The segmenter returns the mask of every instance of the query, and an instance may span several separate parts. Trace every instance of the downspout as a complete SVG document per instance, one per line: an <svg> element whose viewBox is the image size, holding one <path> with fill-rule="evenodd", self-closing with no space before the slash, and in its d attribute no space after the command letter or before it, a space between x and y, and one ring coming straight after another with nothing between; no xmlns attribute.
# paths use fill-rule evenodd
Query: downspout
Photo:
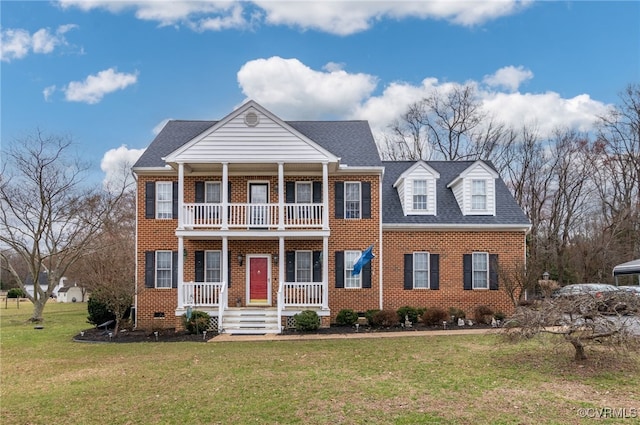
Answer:
<svg viewBox="0 0 640 425"><path fill-rule="evenodd" d="M134 319L133 317L134 329L138 328L137 327L137 321L138 311L137 307L138 295L138 255L137 251L138 247L138 215L137 211L139 198L138 181L136 174L132 171L131 171L136 187L136 203L135 236L135 241L134 256L135 266L134 289Z"/></svg>
<svg viewBox="0 0 640 425"><path fill-rule="evenodd" d="M384 169L379 177L379 199L378 203L379 219L379 247L378 249L379 253L378 257L379 265L379 309L383 310L383 248L383 236L382 223L383 219L382 214L382 185L384 173Z"/></svg>

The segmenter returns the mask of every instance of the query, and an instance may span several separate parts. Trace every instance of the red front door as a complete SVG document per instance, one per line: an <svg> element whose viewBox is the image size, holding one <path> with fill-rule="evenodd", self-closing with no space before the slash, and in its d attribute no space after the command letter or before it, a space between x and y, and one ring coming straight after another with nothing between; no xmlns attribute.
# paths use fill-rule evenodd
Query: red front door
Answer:
<svg viewBox="0 0 640 425"><path fill-rule="evenodd" d="M249 304L269 304L268 287L268 257L249 257Z"/></svg>

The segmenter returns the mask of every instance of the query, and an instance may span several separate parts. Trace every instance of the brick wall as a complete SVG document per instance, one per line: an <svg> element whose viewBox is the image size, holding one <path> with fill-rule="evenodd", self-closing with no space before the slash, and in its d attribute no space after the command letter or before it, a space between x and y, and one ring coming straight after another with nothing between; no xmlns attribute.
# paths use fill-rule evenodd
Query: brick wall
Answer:
<svg viewBox="0 0 640 425"><path fill-rule="evenodd" d="M458 231L407 232L385 231L383 235L384 241L384 267L383 274L384 308L393 310L406 305L417 307L440 307L446 310L450 307L456 307L465 310L467 317L473 317L473 309L479 305L487 305L495 310L510 314L513 310L513 306L504 288L503 282L499 282L499 290L463 290L463 254L469 254L475 251L498 255L499 267L509 267L521 263L524 257L524 246L525 236L524 232ZM414 251L427 251L433 254L439 254L439 290L418 289L404 290L404 269L403 256Z"/></svg>

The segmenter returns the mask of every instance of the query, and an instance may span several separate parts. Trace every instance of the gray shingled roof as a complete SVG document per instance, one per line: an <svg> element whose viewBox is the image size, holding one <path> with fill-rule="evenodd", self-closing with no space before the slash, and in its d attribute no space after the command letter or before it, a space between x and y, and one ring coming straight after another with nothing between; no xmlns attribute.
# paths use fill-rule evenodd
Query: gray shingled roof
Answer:
<svg viewBox="0 0 640 425"><path fill-rule="evenodd" d="M383 182L382 195L383 199L382 212L383 224L421 224L444 225L450 224L465 225L520 225L527 226L530 222L509 191L502 179L496 179L496 216L463 216L452 190L446 187L475 161L427 161L427 164L441 175L436 184L437 216L423 215L416 215L404 216L397 190L393 186L402 173L416 163L412 161L384 161L385 172ZM487 161L487 165L493 166Z"/></svg>
<svg viewBox="0 0 640 425"><path fill-rule="evenodd" d="M286 123L328 151L341 158L341 163L350 166L381 166L381 161L377 150L377 146L366 121L291 121ZM166 164L161 158L165 157L216 123L218 121L190 121L172 120L167 123L135 164L133 168L156 167L162 167Z"/></svg>

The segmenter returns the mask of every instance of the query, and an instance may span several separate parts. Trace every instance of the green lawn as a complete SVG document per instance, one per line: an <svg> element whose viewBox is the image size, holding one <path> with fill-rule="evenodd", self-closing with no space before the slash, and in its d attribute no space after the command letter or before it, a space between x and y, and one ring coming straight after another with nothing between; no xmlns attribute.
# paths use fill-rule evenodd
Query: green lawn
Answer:
<svg viewBox="0 0 640 425"><path fill-rule="evenodd" d="M640 419L628 418L640 412L640 358L627 354L612 362L606 353L590 352L591 360L578 365L572 362L573 349L539 340L517 345L505 344L496 336L451 336L322 341L273 341L269 342L92 344L72 342L72 337L86 327L86 304L48 304L45 310L44 330L25 322L31 311L31 304L23 303L18 311L12 303L0 307L0 346L1 350L0 423L9 424L261 424L592 424L596 415L601 408L621 409L612 412L627 419L607 419L606 423L636 424Z"/></svg>

